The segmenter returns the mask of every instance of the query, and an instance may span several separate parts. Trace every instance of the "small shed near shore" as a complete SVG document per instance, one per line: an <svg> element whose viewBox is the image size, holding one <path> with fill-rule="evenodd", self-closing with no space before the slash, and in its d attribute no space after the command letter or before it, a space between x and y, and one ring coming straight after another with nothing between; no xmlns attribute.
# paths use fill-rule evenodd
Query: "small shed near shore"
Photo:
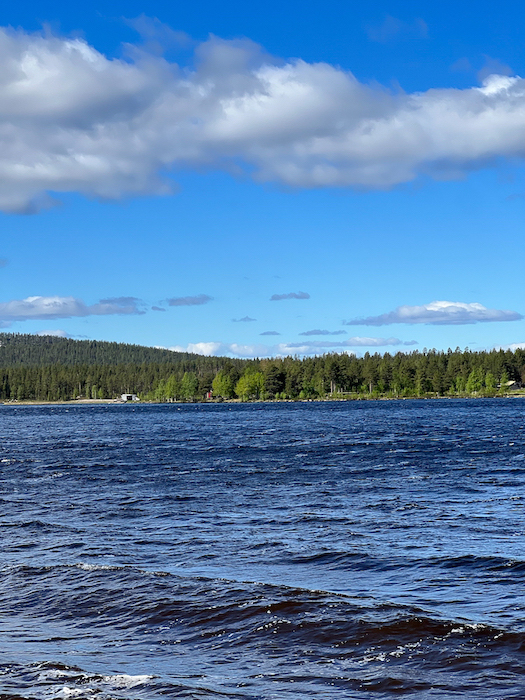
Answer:
<svg viewBox="0 0 525 700"><path fill-rule="evenodd" d="M121 395L121 402L139 401L138 395L129 393L124 393L122 394Z"/></svg>

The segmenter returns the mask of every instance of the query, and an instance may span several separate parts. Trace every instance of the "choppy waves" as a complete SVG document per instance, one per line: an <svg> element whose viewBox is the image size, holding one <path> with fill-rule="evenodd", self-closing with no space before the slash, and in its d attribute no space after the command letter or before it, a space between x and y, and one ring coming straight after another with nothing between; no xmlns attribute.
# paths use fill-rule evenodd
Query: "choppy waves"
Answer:
<svg viewBox="0 0 525 700"><path fill-rule="evenodd" d="M193 579L130 568L79 564L75 566L41 567L23 566L3 572L1 593L3 653L19 659L0 667L3 698L62 697L150 698L167 696L212 698L217 694L233 698L294 697L349 697L348 692L359 692L359 698L411 693L421 697L446 697L462 693L469 697L494 697L505 690L505 697L518 697L525 669L525 631L511 631L493 626L440 618L428 610L379 602L362 605L359 600L328 592L264 584L203 578ZM47 647L67 650L54 661L37 660L48 655Z"/></svg>
<svg viewBox="0 0 525 700"><path fill-rule="evenodd" d="M525 692L525 467L525 428L520 401L414 402L379 404L312 404L276 406L184 406L41 408L0 407L1 468L0 509L0 635L0 700L70 698L129 700L167 697L259 700L357 698L385 700L406 696L424 700L524 698Z"/></svg>

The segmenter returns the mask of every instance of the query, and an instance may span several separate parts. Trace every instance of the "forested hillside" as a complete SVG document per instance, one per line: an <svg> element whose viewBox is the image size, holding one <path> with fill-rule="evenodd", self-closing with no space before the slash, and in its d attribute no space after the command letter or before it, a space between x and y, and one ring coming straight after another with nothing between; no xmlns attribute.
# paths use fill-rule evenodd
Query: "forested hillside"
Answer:
<svg viewBox="0 0 525 700"><path fill-rule="evenodd" d="M87 340L75 340L52 336L37 336L28 334L0 333L0 367L26 366L43 366L57 364L66 366L77 365L107 365L153 363L171 363L183 361L190 361L198 356L187 353L177 353L164 349L112 342Z"/></svg>
<svg viewBox="0 0 525 700"><path fill-rule="evenodd" d="M201 400L211 390L215 399L320 399L328 397L360 398L426 396L491 396L507 392L509 381L525 382L525 350L509 351L471 352L467 350L430 351L390 354L366 354L361 358L345 354L332 354L302 359L295 357L248 360L204 356L125 344L17 334L0 334L0 400L69 400L75 398L114 398L125 392L137 393L142 399L159 401L180 400Z"/></svg>
<svg viewBox="0 0 525 700"><path fill-rule="evenodd" d="M239 376L246 361L225 358L205 357L195 354L173 352L169 350L112 342L84 340L74 340L51 336L38 336L26 334L0 333L0 400L67 400L78 397L87 398L114 398L125 392L148 393L162 380L174 375L182 377L186 374L200 378L198 386L207 387L221 368L239 366Z"/></svg>

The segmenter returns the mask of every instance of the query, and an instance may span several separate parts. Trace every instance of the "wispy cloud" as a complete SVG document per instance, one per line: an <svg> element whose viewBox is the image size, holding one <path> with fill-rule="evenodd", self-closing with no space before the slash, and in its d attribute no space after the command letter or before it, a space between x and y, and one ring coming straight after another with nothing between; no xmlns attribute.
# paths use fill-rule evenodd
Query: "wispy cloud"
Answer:
<svg viewBox="0 0 525 700"><path fill-rule="evenodd" d="M401 306L390 312L381 315L344 321L345 325L357 325L380 326L399 323L410 324L453 325L473 324L483 322L493 322L516 321L524 318L516 311L489 309L478 303L471 303L440 301L435 301L428 304L419 306Z"/></svg>
<svg viewBox="0 0 525 700"><path fill-rule="evenodd" d="M332 331L317 329L313 329L298 334L304 336L317 336L322 335L320 336L339 335L346 334L346 331L342 330Z"/></svg>
<svg viewBox="0 0 525 700"><path fill-rule="evenodd" d="M417 18L411 22L404 21L387 14L382 23L377 25L369 25L365 28L369 39L372 41L380 43L387 43L393 39L400 36L409 36L426 37L428 33L428 27L425 21L421 18Z"/></svg>
<svg viewBox="0 0 525 700"><path fill-rule="evenodd" d="M507 76L507 66L492 63L481 87L441 89L404 93L358 81L353 74L328 64L274 59L249 40L223 40L215 36L195 45L194 59L181 68L160 55L148 44L129 46L125 61L106 57L80 38L67 38L0 28L0 49L6 68L0 86L0 209L6 212L31 213L51 205L56 193L78 192L87 196L105 198L172 193L174 183L162 173L179 168L200 170L204 167L248 173L256 180L303 188L338 187L385 189L423 177L455 177L504 160L524 159L523 114L525 107L525 79ZM423 35L426 29L422 19L408 25L392 17L368 35L382 42L407 30Z"/></svg>
<svg viewBox="0 0 525 700"><path fill-rule="evenodd" d="M21 300L16 300L0 303L0 320L7 322L43 319L52 319L89 316L94 315L133 314L143 314L141 300L133 297L123 297L104 299L93 305L86 305L82 300L71 297L58 297L31 296Z"/></svg>
<svg viewBox="0 0 525 700"><path fill-rule="evenodd" d="M484 64L477 74L478 79L482 82L492 75L512 76L513 72L511 68L506 64L497 59L485 54L484 57L485 61Z"/></svg>
<svg viewBox="0 0 525 700"><path fill-rule="evenodd" d="M232 319L233 322L253 322L257 320L248 316L245 316L245 317L237 319Z"/></svg>
<svg viewBox="0 0 525 700"><path fill-rule="evenodd" d="M483 54L483 63L477 72L471 61L466 57L462 57L458 59L450 66L450 70L455 72L476 73L478 80L482 82L495 75L502 76L512 76L513 74L511 67L501 61L486 54Z"/></svg>
<svg viewBox="0 0 525 700"><path fill-rule="evenodd" d="M416 345L418 341L403 341L398 338L384 338L354 337L342 342L328 341L305 341L301 343L280 343L275 345L226 343L218 342L206 342L190 343L185 346L176 345L168 348L173 351L193 353L210 356L251 357L270 357L294 355L317 355L335 349L344 352L350 352L352 348L376 348L394 346L411 346Z"/></svg>
<svg viewBox="0 0 525 700"><path fill-rule="evenodd" d="M259 334L262 336L277 336L282 335L278 332L273 330L268 330L270 331L266 331Z"/></svg>
<svg viewBox="0 0 525 700"><path fill-rule="evenodd" d="M273 294L270 299L272 301L279 301L283 300L296 299L305 300L310 298L310 295L308 293L301 291L297 292L293 292L282 294Z"/></svg>
<svg viewBox="0 0 525 700"><path fill-rule="evenodd" d="M100 306L115 308L128 308L135 309L138 304L142 304L141 300L135 297L125 296L119 297L113 297L101 299L99 303Z"/></svg>
<svg viewBox="0 0 525 700"><path fill-rule="evenodd" d="M154 305L150 308L154 311L165 312L166 310L165 308Z"/></svg>
<svg viewBox="0 0 525 700"><path fill-rule="evenodd" d="M190 306L203 305L208 303L212 301L213 297L203 294L198 294L200 295L192 296L178 297L167 299L168 306Z"/></svg>
<svg viewBox="0 0 525 700"><path fill-rule="evenodd" d="M467 57L461 57L454 62L450 67L450 71L465 72L473 72L473 67L470 61Z"/></svg>
<svg viewBox="0 0 525 700"><path fill-rule="evenodd" d="M134 29L140 36L142 40L142 47L152 54L162 56L165 52L166 48L171 48L178 49L190 47L193 42L190 36L184 32L174 30L154 17L149 17L143 14L138 17L124 20L126 24Z"/></svg>

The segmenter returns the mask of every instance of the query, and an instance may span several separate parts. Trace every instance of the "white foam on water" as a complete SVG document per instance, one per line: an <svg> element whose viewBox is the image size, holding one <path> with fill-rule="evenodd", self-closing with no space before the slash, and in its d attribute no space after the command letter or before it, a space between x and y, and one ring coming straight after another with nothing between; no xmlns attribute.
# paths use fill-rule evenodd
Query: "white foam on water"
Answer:
<svg viewBox="0 0 525 700"><path fill-rule="evenodd" d="M408 643L404 645L400 645L393 651L389 652L389 656L399 658L408 653L416 649L421 645L421 641L413 643Z"/></svg>
<svg viewBox="0 0 525 700"><path fill-rule="evenodd" d="M114 570L118 570L123 567L111 565L91 564L80 562L73 565L77 568L87 571L97 571Z"/></svg>
<svg viewBox="0 0 525 700"><path fill-rule="evenodd" d="M134 676L126 674L117 674L110 676L104 676L104 682L113 684L114 686L121 687L131 688L137 685L146 683L154 677L150 675L136 675Z"/></svg>
<svg viewBox="0 0 525 700"><path fill-rule="evenodd" d="M50 669L39 673L37 680L40 681L44 681L52 679L67 677L71 674L61 670L57 669Z"/></svg>
<svg viewBox="0 0 525 700"><path fill-rule="evenodd" d="M91 688L87 688L79 689L69 688L68 686L64 686L57 694L52 697L57 698L69 698L85 696L88 693L92 693L95 691Z"/></svg>
<svg viewBox="0 0 525 700"><path fill-rule="evenodd" d="M113 689L122 688L130 689L136 686L145 684L155 677L147 674L138 675L118 674L102 676L97 674L89 679L91 686L85 686L79 687L75 685L71 686L65 685L46 692L45 697L49 700L67 700L75 698L92 698L93 694L97 694L101 692L103 687L109 686ZM51 681L61 679L62 683L73 674L70 672L57 669L49 669L39 674L38 681L48 683ZM84 679L87 680L87 676L83 675ZM69 681L75 682L73 678Z"/></svg>

